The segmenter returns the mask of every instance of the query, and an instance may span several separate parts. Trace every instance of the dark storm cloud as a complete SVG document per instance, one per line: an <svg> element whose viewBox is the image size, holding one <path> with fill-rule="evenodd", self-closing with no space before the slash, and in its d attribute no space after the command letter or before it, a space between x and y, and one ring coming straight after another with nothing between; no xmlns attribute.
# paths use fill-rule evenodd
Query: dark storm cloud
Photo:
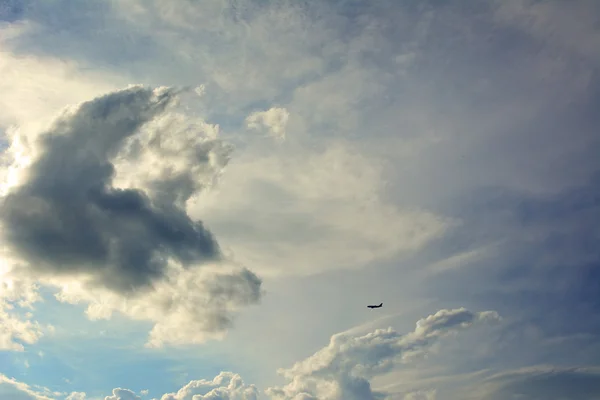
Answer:
<svg viewBox="0 0 600 400"><path fill-rule="evenodd" d="M45 275L64 274L79 274L90 277L93 282L121 292L145 286L164 274L167 258L173 258L184 264L220 259L219 248L210 232L199 222L192 221L184 210L172 203L161 201L158 206L140 189L118 189L110 186L116 170L111 161L126 139L137 133L142 126L162 113L175 102L178 92L173 89L150 89L136 86L109 94L85 103L59 117L49 130L40 135L38 141L39 155L27 169L25 179L4 198L0 205L0 218L5 243L27 262L34 272Z"/></svg>

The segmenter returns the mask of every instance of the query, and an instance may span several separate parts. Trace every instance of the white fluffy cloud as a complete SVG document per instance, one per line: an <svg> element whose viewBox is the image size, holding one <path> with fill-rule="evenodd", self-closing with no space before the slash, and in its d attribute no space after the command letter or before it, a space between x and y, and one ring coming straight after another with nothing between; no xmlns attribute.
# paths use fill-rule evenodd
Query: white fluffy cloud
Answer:
<svg viewBox="0 0 600 400"><path fill-rule="evenodd" d="M400 365L407 365L414 361L416 356L425 354L444 337L454 334L476 323L498 320L500 316L494 311L472 312L464 308L448 310L441 310L418 321L413 331L403 335L391 329L378 329L362 336L355 336L345 333L332 336L329 345L291 367L292 368L279 370L288 382L285 386L266 389L266 397L276 400L342 400L395 399L394 394L372 391L370 380L388 372ZM257 400L261 398L259 389L254 384L245 384L240 375L230 372L222 372L212 380L201 379L191 381L176 392L163 394L159 400ZM103 400L140 400L140 396L128 389L116 388ZM406 400L435 400L436 390L422 390L404 394L402 398ZM86 400L85 392L72 392L66 400ZM24 387L28 385L18 383Z"/></svg>
<svg viewBox="0 0 600 400"><path fill-rule="evenodd" d="M8 259L15 261L5 273L12 279L36 279L60 289L57 299L70 303L89 302L87 313L92 318L109 318L114 310L133 318L153 321L155 325L150 336L149 345L158 346L164 343L197 343L210 338L221 337L231 324L232 312L260 300L262 282L254 273L225 260L213 236L200 221L192 220L185 210L185 203L212 183L229 160L230 149L216 138L217 128L198 120L189 121L173 111L181 92L170 88L149 89L139 86L133 86L66 109L45 131L35 133L15 131L9 136L8 158L11 169L0 207L1 233ZM30 335L22 338L32 342L37 336Z"/></svg>
<svg viewBox="0 0 600 400"><path fill-rule="evenodd" d="M114 388L113 391L112 395L108 396L106 396L104 400L140 400L142 399L133 392L133 391L126 389L118 388Z"/></svg>
<svg viewBox="0 0 600 400"><path fill-rule="evenodd" d="M285 139L286 127L289 117L289 113L285 108L273 107L266 111L258 111L251 114L246 118L246 123L249 128L261 131L266 131L267 134L277 139L281 140Z"/></svg>
<svg viewBox="0 0 600 400"><path fill-rule="evenodd" d="M37 342L44 333L52 330L52 326L43 326L31 319L31 313L35 303L41 300L37 290L37 285L30 280L11 279L7 271L0 271L0 350L24 351L24 344L31 344Z"/></svg>
<svg viewBox="0 0 600 400"><path fill-rule="evenodd" d="M219 139L219 126L207 123L203 119L172 111L167 114L149 121L138 134L127 139L114 160L115 167L114 186L120 188L141 188L157 203L174 204L184 210L187 202L213 186L230 159L234 147Z"/></svg>
<svg viewBox="0 0 600 400"><path fill-rule="evenodd" d="M400 334L392 329L379 329L361 337L349 337L341 335L333 336L328 346L290 368L280 371L290 383L281 388L271 388L266 391L274 398L282 400L304 399L335 400L362 400L382 398L385 394L372 392L369 380L374 377L390 371L395 365L405 363L425 353L443 337L468 327L479 321L499 319L498 313L490 311L477 313L461 308L452 310L441 310L436 313L418 321L414 331L404 335Z"/></svg>
<svg viewBox="0 0 600 400"><path fill-rule="evenodd" d="M260 297L260 281L249 271L232 266L220 265L204 265L201 270L185 270L179 267L173 266L164 280L155 283L153 290L135 297L126 296L100 288L87 289L77 281L62 281L54 283L61 288L57 296L60 301L73 304L81 303L88 304L86 313L90 319L110 319L113 312L119 312L133 319L154 322L147 345L151 347L159 347L165 344L198 344L210 339L221 339L232 323L232 313L243 307L257 302Z"/></svg>
<svg viewBox="0 0 600 400"><path fill-rule="evenodd" d="M13 307L0 304L0 350L24 351L23 343L31 344L36 342L42 335L42 329L38 323L29 319L23 319L8 311Z"/></svg>
<svg viewBox="0 0 600 400"><path fill-rule="evenodd" d="M202 379L191 381L176 392L163 394L159 400L259 400L259 392L255 385L245 384L239 375L229 372L222 372L211 380ZM13 400L55 400L59 399L70 400L86 400L90 399L85 392L73 392L69 394L52 392L46 388L32 387L27 384L0 374L0 399ZM110 395L104 396L102 400L142 400L133 390L122 388L115 388ZM140 393L145 396L149 392L144 390Z"/></svg>
<svg viewBox="0 0 600 400"><path fill-rule="evenodd" d="M258 389L253 385L245 385L239 375L228 372L222 372L212 380L199 380L191 381L177 392L163 395L160 400L257 400L259 395Z"/></svg>

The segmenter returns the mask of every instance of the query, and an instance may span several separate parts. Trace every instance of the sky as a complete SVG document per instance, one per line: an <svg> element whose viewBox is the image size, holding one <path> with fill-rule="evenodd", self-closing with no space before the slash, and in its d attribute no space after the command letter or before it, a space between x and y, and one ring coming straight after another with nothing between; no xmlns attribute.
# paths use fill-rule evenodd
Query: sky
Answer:
<svg viewBox="0 0 600 400"><path fill-rule="evenodd" d="M309 2L301 0L0 0L0 400L507 400L593 400L600 396L600 5L596 0L330 0Z"/></svg>

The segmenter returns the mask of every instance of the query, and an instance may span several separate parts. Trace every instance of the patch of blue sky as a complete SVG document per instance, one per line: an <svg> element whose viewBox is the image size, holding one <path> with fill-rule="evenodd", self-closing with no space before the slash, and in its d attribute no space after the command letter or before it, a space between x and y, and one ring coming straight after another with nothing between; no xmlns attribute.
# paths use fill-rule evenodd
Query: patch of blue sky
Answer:
<svg viewBox="0 0 600 400"><path fill-rule="evenodd" d="M45 302L36 303L34 318L42 324L52 324L55 329L54 333L48 333L35 344L27 345L24 353L0 353L7 362L2 364L9 367L2 372L9 376L14 376L25 382L34 382L55 391L84 391L90 395L107 395L115 386L127 387L136 391L147 389L156 394L175 391L190 380L204 377L215 376L220 372L234 367L223 354L223 345L208 342L205 346L189 346L185 348L148 349L144 347L151 324L133 321L116 314L109 320L90 321L85 317L85 306L60 303L52 295L54 291L42 287Z"/></svg>

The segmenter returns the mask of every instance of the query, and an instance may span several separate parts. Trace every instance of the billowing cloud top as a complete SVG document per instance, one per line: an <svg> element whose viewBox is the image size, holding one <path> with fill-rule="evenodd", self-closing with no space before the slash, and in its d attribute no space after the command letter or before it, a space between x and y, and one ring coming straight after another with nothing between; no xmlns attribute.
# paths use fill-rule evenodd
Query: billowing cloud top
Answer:
<svg viewBox="0 0 600 400"><path fill-rule="evenodd" d="M282 388L271 388L266 392L274 398L282 400L304 399L335 400L372 400L384 398L386 394L373 392L368 380L391 370L396 363L402 363L424 353L441 338L449 334L468 327L477 321L488 320L496 320L500 318L496 312L472 312L464 308L449 310L441 310L436 313L418 321L413 332L403 335L391 329L378 329L361 337L350 337L342 334L333 336L328 346L322 349L309 358L297 363L292 368L279 371L291 382Z"/></svg>
<svg viewBox="0 0 600 400"><path fill-rule="evenodd" d="M161 400L257 400L259 395L258 390L254 385L245 385L239 375L228 372L222 372L211 381L205 380L199 380L191 381L177 392L163 395Z"/></svg>
<svg viewBox="0 0 600 400"><path fill-rule="evenodd" d="M115 388L114 390L113 388L113 394L109 396L106 396L104 400L140 400L142 399L133 392L131 390L119 388Z"/></svg>
<svg viewBox="0 0 600 400"><path fill-rule="evenodd" d="M257 400L261 398L269 398L273 400L357 400L396 399L395 394L382 391L374 391L371 387L371 380L409 362L417 354L425 354L444 337L468 328L477 323L497 321L501 318L496 311L473 312L463 308L441 310L418 321L415 330L406 334L401 334L392 329L377 329L362 336L351 335L347 332L332 336L328 345L290 368L279 371L289 383L285 386L268 388L265 392L267 397L263 397L255 385L245 383L239 375L231 372L221 372L212 380L201 379L191 381L175 392L162 395L159 400ZM133 390L117 388L104 400L137 400L142 399ZM407 393L400 398L407 400L435 400L436 390L420 390ZM83 400L87 398L85 393L73 392L65 400Z"/></svg>
<svg viewBox="0 0 600 400"><path fill-rule="evenodd" d="M20 276L35 276L62 288L58 299L71 302L86 301L91 303L87 313L92 317L108 318L115 309L136 318L164 321L155 326L153 343L161 342L167 336L171 342L186 342L207 332L219 335L231 323L226 311L241 305L255 303L260 297L261 280L249 270L227 264L214 237L199 221L191 220L185 209L186 202L212 182L228 161L231 149L216 138L217 128L203 122L184 118L175 112L180 90L169 88L152 89L140 86L131 86L65 110L45 132L27 135L13 132L10 153L13 157L10 181L0 205L1 235L15 272ZM187 331L175 326L186 320Z"/></svg>

